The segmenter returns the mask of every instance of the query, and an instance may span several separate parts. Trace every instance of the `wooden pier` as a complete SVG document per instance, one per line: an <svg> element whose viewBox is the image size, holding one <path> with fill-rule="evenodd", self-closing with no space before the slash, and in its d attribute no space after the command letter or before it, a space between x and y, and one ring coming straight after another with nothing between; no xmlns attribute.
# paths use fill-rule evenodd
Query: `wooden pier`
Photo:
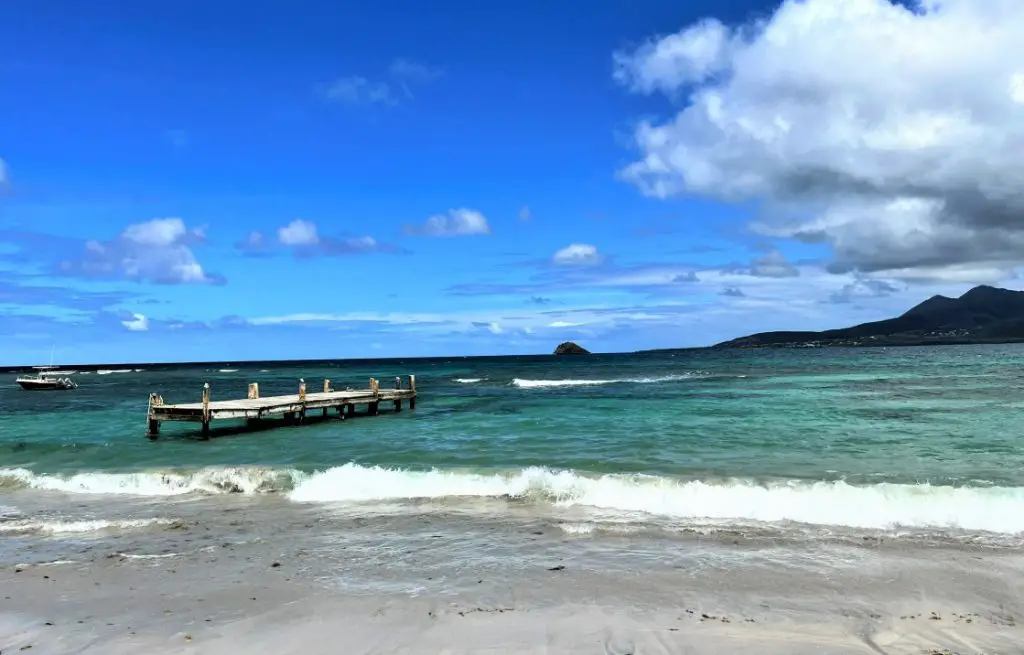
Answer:
<svg viewBox="0 0 1024 655"><path fill-rule="evenodd" d="M376 379L370 378L368 388L336 390L332 388L330 380L324 379L322 392L307 393L305 381L300 379L297 394L265 397L260 396L258 383L249 383L248 398L235 400L212 400L209 382L204 384L201 402L168 405L158 393L150 393L147 415L147 437L155 440L159 434L160 423L164 421L184 421L201 423L203 437L209 436L211 422L218 420L245 420L248 427L257 427L265 418L282 417L285 424L302 423L311 411L320 410L322 417L328 417L332 409L341 420L355 415L357 406L363 406L367 415L378 415L381 403L391 403L395 411L402 411L403 401L408 401L409 409L415 409L417 395L415 376L409 375L404 386L402 378L396 376L394 389L382 389Z"/></svg>

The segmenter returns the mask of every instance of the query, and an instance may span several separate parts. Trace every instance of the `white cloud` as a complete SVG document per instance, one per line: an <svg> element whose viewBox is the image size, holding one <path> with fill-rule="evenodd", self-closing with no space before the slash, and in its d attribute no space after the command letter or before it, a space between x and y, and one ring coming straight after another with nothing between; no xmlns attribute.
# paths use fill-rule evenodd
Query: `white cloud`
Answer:
<svg viewBox="0 0 1024 655"><path fill-rule="evenodd" d="M2 158L0 158L0 188L6 186L9 182L9 176L8 169L6 164Z"/></svg>
<svg viewBox="0 0 1024 655"><path fill-rule="evenodd" d="M369 80L361 76L349 76L339 78L321 88L321 92L326 99L336 102L353 105L371 105L375 104L394 105L397 101L393 94L389 85L383 82Z"/></svg>
<svg viewBox="0 0 1024 655"><path fill-rule="evenodd" d="M481 212L471 209L461 208L449 210L446 214L439 214L429 217L422 226L407 226L406 231L410 233L436 237L446 237L480 235L490 234L490 227L486 218Z"/></svg>
<svg viewBox="0 0 1024 655"><path fill-rule="evenodd" d="M392 244L380 242L371 236L363 236L343 237L320 234L317 225L310 221L298 219L277 230L279 244L291 248L295 256L304 257L331 256L343 256L373 253L403 253L408 252ZM260 252L262 237L257 233L252 233L247 241L236 245L245 252Z"/></svg>
<svg viewBox="0 0 1024 655"><path fill-rule="evenodd" d="M518 216L519 220L525 222L531 220L532 216L532 212L529 206L524 205L519 211Z"/></svg>
<svg viewBox="0 0 1024 655"><path fill-rule="evenodd" d="M833 271L860 271L912 278L944 279L954 264L958 280L967 270L1008 272L1024 255L1024 151L1024 38L1024 2L1013 0L955 0L920 2L913 10L886 0L786 0L769 19L735 29L710 18L614 57L616 79L638 93L660 92L683 104L669 121L641 121L634 135L641 157L620 173L648 195L664 198L692 192L727 201L755 200L783 210L756 225L763 233L830 245L834 252Z"/></svg>
<svg viewBox="0 0 1024 655"><path fill-rule="evenodd" d="M406 99L413 99L412 86L430 83L444 73L441 69L422 63L403 58L395 58L387 69L389 80L371 79L361 75L353 75L340 77L329 83L319 85L316 89L326 100L349 105L378 105L393 106L398 104L402 96Z"/></svg>
<svg viewBox="0 0 1024 655"><path fill-rule="evenodd" d="M147 331L149 327L149 321L146 316L138 313L133 313L131 319L122 321L123 326L130 331L140 332L143 331Z"/></svg>
<svg viewBox="0 0 1024 655"><path fill-rule="evenodd" d="M281 244L289 246L309 246L317 244L319 241L317 226L313 222L297 219L278 230L278 238Z"/></svg>
<svg viewBox="0 0 1024 655"><path fill-rule="evenodd" d="M603 259L595 246L588 244L584 244L574 243L559 250L554 254L552 260L555 264L562 265L592 265L600 263Z"/></svg>
<svg viewBox="0 0 1024 655"><path fill-rule="evenodd" d="M427 83L432 81L441 76L443 72L441 69L418 62L403 58L396 58L392 62L389 68L389 73L394 77L404 81L422 83Z"/></svg>
<svg viewBox="0 0 1024 655"><path fill-rule="evenodd" d="M80 274L88 276L117 277L167 284L199 284L218 283L224 280L218 276L208 274L199 263L191 249L191 245L202 242L205 238L203 228L188 229L181 218L163 218L130 225L115 239L108 241L89 240L84 244L85 256L82 261L63 261L60 266L60 271L66 274Z"/></svg>

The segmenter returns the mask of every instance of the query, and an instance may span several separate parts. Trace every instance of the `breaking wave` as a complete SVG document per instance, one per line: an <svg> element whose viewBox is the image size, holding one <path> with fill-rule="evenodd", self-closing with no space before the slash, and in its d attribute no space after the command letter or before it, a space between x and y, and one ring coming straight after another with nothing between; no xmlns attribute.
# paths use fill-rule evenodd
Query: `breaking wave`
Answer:
<svg viewBox="0 0 1024 655"><path fill-rule="evenodd" d="M700 377L699 373L687 373L683 374L654 377L606 379L569 379L553 380L513 378L511 385L517 387L526 389L533 388L553 388L562 387L595 386L617 384L650 384L674 382Z"/></svg>
<svg viewBox="0 0 1024 655"><path fill-rule="evenodd" d="M350 503L423 499L493 498L558 507L580 507L634 515L641 521L645 515L686 522L784 522L869 529L910 528L939 528L1012 534L1024 532L1024 488L935 486L926 484L898 484L852 485L845 482L781 480L767 483L744 480L701 481L656 476L619 474L595 475L536 467L504 473L479 473L441 470L419 471L348 464L311 474L297 470L249 468L211 468L188 472L112 473L82 473L68 476L38 475L24 469L0 470L0 487L28 488L69 493L151 496L282 493L296 503Z"/></svg>
<svg viewBox="0 0 1024 655"><path fill-rule="evenodd" d="M473 384L481 382L483 378L455 378L453 381L457 383L464 384Z"/></svg>
<svg viewBox="0 0 1024 655"><path fill-rule="evenodd" d="M0 488L25 488L70 493L145 496L174 496L197 493L202 494L215 494L232 493L251 494L273 492L291 489L295 480L306 477L301 471L238 467L234 468L210 468L189 472L159 472L113 473L92 472L69 475L38 475L26 469L0 469Z"/></svg>

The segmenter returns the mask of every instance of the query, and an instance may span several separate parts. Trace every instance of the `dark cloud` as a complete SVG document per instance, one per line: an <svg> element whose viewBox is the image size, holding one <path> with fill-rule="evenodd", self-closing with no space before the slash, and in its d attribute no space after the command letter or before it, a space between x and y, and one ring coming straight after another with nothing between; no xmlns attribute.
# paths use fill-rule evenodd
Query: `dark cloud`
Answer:
<svg viewBox="0 0 1024 655"><path fill-rule="evenodd" d="M844 304L867 298L873 298L884 297L901 291L900 287L888 281L868 278L859 278L852 282L845 285L840 291L832 293L828 299L828 303L839 304Z"/></svg>
<svg viewBox="0 0 1024 655"><path fill-rule="evenodd" d="M721 291L720 294L721 295L729 297L745 297L746 294L738 287L727 287Z"/></svg>
<svg viewBox="0 0 1024 655"><path fill-rule="evenodd" d="M799 270L792 264L788 261L782 253L776 250L772 250L761 257L752 262L750 269L750 274L757 277L780 278L795 277L799 276Z"/></svg>

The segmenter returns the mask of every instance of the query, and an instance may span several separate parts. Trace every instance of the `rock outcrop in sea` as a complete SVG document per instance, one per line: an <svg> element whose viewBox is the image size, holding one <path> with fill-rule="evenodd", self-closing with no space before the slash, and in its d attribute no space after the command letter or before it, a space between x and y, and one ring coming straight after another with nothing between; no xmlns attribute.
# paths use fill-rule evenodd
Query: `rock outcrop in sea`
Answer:
<svg viewBox="0 0 1024 655"><path fill-rule="evenodd" d="M555 355L580 355L591 354L590 352L577 344L573 342L568 341L562 343L557 346L554 352Z"/></svg>

